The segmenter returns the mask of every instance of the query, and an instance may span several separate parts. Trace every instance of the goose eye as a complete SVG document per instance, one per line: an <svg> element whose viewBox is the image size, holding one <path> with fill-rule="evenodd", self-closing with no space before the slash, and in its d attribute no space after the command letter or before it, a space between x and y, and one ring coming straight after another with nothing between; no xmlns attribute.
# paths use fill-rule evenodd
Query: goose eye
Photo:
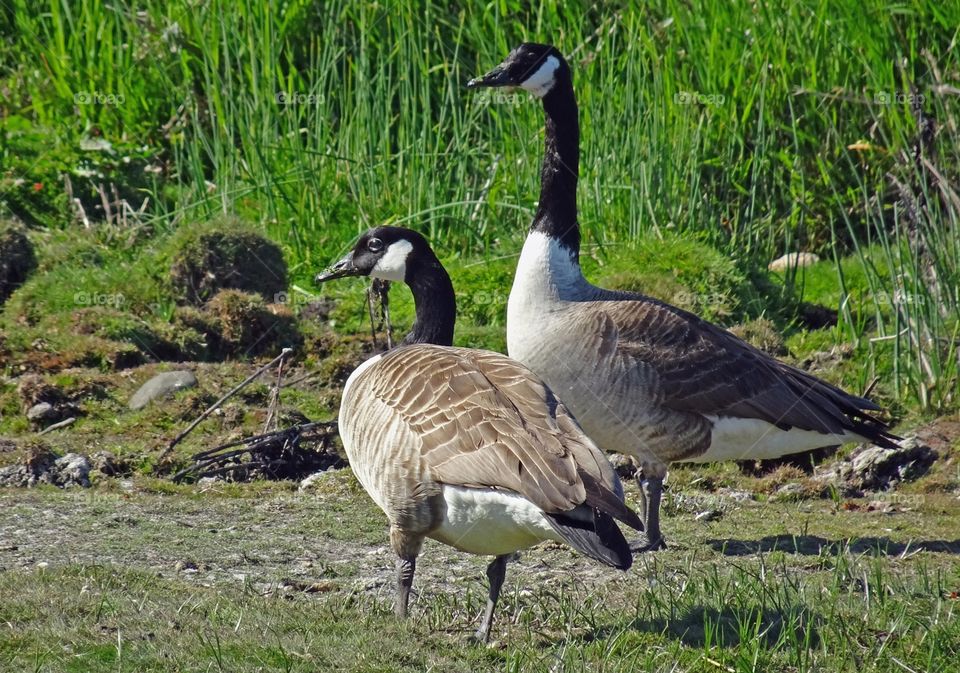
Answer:
<svg viewBox="0 0 960 673"><path fill-rule="evenodd" d="M380 252L383 248L383 241L378 238L371 238L367 244L367 248L372 252Z"/></svg>

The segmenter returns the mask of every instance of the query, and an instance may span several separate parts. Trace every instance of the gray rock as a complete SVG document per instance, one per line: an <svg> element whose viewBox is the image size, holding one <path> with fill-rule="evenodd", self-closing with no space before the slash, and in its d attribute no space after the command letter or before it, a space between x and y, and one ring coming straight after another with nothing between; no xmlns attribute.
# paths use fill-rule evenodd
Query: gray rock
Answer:
<svg viewBox="0 0 960 673"><path fill-rule="evenodd" d="M69 453L55 460L49 471L40 477L40 481L44 481L62 488L75 486L90 487L89 475L91 468L90 462L85 456L74 453Z"/></svg>
<svg viewBox="0 0 960 673"><path fill-rule="evenodd" d="M845 459L825 467L814 475L816 479L839 486L844 495L857 495L863 491L881 491L888 490L903 482L912 481L926 474L939 455L931 447L923 443L916 437L910 437L903 440L899 447L891 449L872 445L864 447Z"/></svg>
<svg viewBox="0 0 960 673"><path fill-rule="evenodd" d="M129 401L129 407L134 410L140 409L155 400L167 397L180 390L197 386L197 379L191 371L174 371L158 374L142 385Z"/></svg>
<svg viewBox="0 0 960 673"><path fill-rule="evenodd" d="M20 487L27 486L29 482L29 474L25 466L21 465L14 465L0 468L0 486L11 487Z"/></svg>
<svg viewBox="0 0 960 673"><path fill-rule="evenodd" d="M930 447L922 443L915 437L905 438L899 448L891 449L874 446L867 447L852 457L852 468L854 479L859 481L858 487L869 490L885 490L901 482L913 481L926 473L938 456Z"/></svg>
<svg viewBox="0 0 960 673"><path fill-rule="evenodd" d="M59 458L49 450L33 456L24 463L0 469L0 486L30 487L43 483L54 485L62 488L75 486L90 487L89 475L91 467L87 457L72 452Z"/></svg>
<svg viewBox="0 0 960 673"><path fill-rule="evenodd" d="M58 421L61 415L55 406L46 402L41 402L30 407L26 413L27 418L33 423L40 424Z"/></svg>

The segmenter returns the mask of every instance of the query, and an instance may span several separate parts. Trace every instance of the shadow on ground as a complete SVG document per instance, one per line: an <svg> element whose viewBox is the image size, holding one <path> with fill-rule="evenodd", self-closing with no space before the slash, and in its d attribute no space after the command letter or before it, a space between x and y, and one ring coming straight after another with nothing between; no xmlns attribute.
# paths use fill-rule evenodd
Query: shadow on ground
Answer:
<svg viewBox="0 0 960 673"><path fill-rule="evenodd" d="M774 648L785 643L800 642L806 647L815 647L820 643L819 629L823 618L801 606L790 606L783 610L766 609L761 611L750 609L737 611L729 607L719 609L702 606L694 606L673 618L635 619L625 629L670 637L690 647L697 648L712 646L731 648L736 647L743 641L760 639L765 648ZM585 641L605 640L625 628L621 625L600 627L584 636Z"/></svg>
<svg viewBox="0 0 960 673"><path fill-rule="evenodd" d="M707 540L707 544L716 551L728 556L743 556L761 552L780 551L797 554L819 556L825 554L858 553L870 553L882 556L898 556L915 551L928 551L960 555L960 540L918 540L907 542L895 542L886 537L869 537L832 540L817 536L805 535L776 535L761 538L756 540L722 539Z"/></svg>

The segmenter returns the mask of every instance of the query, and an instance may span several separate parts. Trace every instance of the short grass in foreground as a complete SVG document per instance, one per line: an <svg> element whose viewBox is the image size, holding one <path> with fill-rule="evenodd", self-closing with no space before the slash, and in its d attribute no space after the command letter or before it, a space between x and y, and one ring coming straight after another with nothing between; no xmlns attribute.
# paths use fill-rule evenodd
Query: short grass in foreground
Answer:
<svg viewBox="0 0 960 673"><path fill-rule="evenodd" d="M424 670L601 671L951 671L960 653L959 504L954 496L927 495L917 510L890 514L843 510L829 501L734 503L720 495L683 487L666 522L674 545L664 553L642 556L626 575L600 568L556 545L526 551L510 568L492 649L466 642L484 605L483 560L429 542L419 566L412 620L399 623L391 614L393 559L387 547L382 516L343 471L314 493L300 494L283 485L176 487L159 496L145 479L110 490L60 492L49 489L1 492L0 505L9 516L0 521L0 671L420 671ZM718 521L696 522L691 511L711 501L725 512Z"/></svg>

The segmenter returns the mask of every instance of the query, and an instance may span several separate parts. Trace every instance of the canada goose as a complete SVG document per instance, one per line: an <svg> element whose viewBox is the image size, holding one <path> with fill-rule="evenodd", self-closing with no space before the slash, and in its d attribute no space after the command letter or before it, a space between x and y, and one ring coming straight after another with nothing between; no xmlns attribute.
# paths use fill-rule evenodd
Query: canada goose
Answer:
<svg viewBox="0 0 960 673"><path fill-rule="evenodd" d="M398 557L398 616L405 616L417 558L426 536L467 552L495 556L486 571L491 585L485 615L475 637L486 642L510 554L544 540L562 541L597 561L625 570L633 563L630 549L614 519L640 530L642 521L624 503L621 483L607 460L548 387L531 371L500 353L451 347L456 309L452 282L425 239L415 231L396 227L378 227L363 233L353 251L315 279L318 283L341 277L365 275L392 281L405 281L413 293L416 316L413 328L397 348L368 359L353 372L344 386L338 426L350 463L359 481L389 519L391 545Z"/></svg>
<svg viewBox="0 0 960 673"><path fill-rule="evenodd" d="M851 441L868 440L884 446L895 446L886 426L868 413L878 406L771 357L698 316L643 295L597 288L584 279L579 262L580 237L576 200L579 154L578 110L568 63L554 46L523 43L492 71L467 83L467 87L522 87L542 101L546 122L539 205L522 250L507 309L508 354L540 375L566 403L591 438L604 449L631 455L640 466L641 508L647 539L634 550L665 547L659 525L659 504L668 461L703 462L744 458L765 459Z"/></svg>

